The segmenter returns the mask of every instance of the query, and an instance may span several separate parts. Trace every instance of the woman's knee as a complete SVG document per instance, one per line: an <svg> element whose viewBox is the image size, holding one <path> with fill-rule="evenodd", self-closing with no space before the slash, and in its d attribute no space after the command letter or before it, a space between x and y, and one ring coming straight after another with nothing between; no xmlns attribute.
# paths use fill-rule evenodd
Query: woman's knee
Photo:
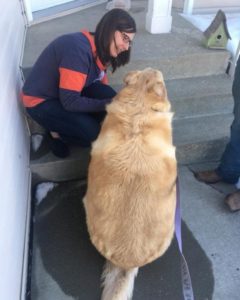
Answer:
<svg viewBox="0 0 240 300"><path fill-rule="evenodd" d="M81 95L86 97L98 99L110 99L116 96L116 92L111 86L104 84L99 81L96 81L89 86L83 89Z"/></svg>

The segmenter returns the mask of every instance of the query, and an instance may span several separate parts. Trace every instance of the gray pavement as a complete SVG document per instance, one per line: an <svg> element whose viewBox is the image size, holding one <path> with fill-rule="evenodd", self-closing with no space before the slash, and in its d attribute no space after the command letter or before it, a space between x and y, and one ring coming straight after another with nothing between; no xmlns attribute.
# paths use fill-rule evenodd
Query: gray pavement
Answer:
<svg viewBox="0 0 240 300"><path fill-rule="evenodd" d="M196 165L180 168L179 174L181 185L181 191L183 218L190 229L195 238L198 242L211 262L214 279L214 285L213 300L236 300L240 299L240 241L239 237L240 221L240 212L231 213L225 205L223 201L224 197L229 193L235 190L235 186L222 183L212 185L208 185L198 182L194 177L191 170L208 169L215 166L212 164Z"/></svg>
<svg viewBox="0 0 240 300"><path fill-rule="evenodd" d="M35 209L33 262L32 269L32 300L65 300L72 299L95 300L100 299L100 278L104 260L98 253L90 242L85 223L85 216L82 201L86 186L84 180L59 183ZM234 186L221 183L210 186L199 182L194 178L192 170L203 169L213 166L211 164L185 166L179 168L180 190L183 221L182 225L183 245L185 255L189 265L196 300L238 300L240 292L240 241L239 237L240 221L240 212L230 213L223 203L224 196L229 192L234 190ZM182 296L178 248L175 239L164 256L140 269L136 282L133 300L141 300L145 299L152 300L160 299L165 300L182 300Z"/></svg>

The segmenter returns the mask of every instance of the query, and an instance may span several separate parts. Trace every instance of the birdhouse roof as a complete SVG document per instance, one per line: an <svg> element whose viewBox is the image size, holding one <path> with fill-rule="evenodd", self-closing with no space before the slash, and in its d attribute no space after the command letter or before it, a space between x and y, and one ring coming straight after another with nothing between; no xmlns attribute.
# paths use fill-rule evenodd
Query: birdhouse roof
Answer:
<svg viewBox="0 0 240 300"><path fill-rule="evenodd" d="M231 37L228 30L227 26L225 13L221 10L219 10L216 15L212 22L207 29L203 33L205 37L209 38L211 34L215 32L217 30L221 23L223 23L224 28L227 36L230 40L231 38Z"/></svg>

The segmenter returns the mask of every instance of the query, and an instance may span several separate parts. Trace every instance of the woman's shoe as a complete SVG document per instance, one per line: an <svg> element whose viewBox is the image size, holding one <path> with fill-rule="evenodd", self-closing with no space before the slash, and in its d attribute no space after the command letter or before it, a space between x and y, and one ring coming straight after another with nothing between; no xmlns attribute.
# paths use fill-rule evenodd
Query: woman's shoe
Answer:
<svg viewBox="0 0 240 300"><path fill-rule="evenodd" d="M235 192L230 194L226 197L224 201L225 203L226 204L227 204L229 208L232 212L236 212L236 211L240 210L240 190L238 190Z"/></svg>
<svg viewBox="0 0 240 300"><path fill-rule="evenodd" d="M54 155L61 158L65 158L69 156L70 154L69 148L67 144L59 138L53 138L48 132L47 137L47 142L50 149Z"/></svg>

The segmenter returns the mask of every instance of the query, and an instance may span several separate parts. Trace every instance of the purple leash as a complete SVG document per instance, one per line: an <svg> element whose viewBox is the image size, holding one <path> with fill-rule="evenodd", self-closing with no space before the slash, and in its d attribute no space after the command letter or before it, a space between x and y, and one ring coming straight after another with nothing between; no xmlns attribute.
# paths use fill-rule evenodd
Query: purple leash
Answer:
<svg viewBox="0 0 240 300"><path fill-rule="evenodd" d="M181 226L181 220L180 201L179 182L177 177L176 186L176 193L177 199L175 217L175 232L178 244L179 250L181 254L181 267L182 287L184 299L185 300L194 300L194 298L191 280L190 274L186 260L183 254L182 247Z"/></svg>

